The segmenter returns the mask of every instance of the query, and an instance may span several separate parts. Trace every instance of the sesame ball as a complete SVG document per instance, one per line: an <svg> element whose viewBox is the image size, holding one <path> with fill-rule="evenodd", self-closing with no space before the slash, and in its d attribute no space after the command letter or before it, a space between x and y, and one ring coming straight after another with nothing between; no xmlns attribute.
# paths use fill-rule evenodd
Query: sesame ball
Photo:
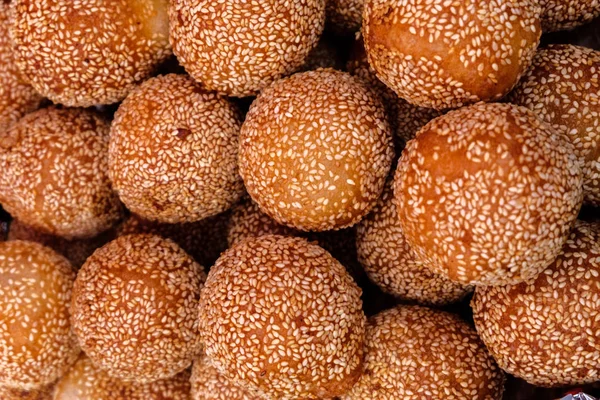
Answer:
<svg viewBox="0 0 600 400"><path fill-rule="evenodd" d="M121 236L98 250L85 262L75 281L72 305L72 323L80 344L93 363L113 377L140 383L169 378L188 367L201 349L200 337L197 331L197 311L199 294L205 277L202 267L198 264L171 240L148 234Z"/></svg>
<svg viewBox="0 0 600 400"><path fill-rule="evenodd" d="M168 38L167 0L138 1L140 0L14 0L14 18L11 25L11 33L15 43L15 56L17 64L26 78L37 91L54 102L73 107L77 106L86 107L96 104L109 104L122 100L136 84L148 78L157 66L171 54Z"/></svg>
<svg viewBox="0 0 600 400"><path fill-rule="evenodd" d="M8 234L8 240L20 240L36 242L41 244L54 250L68 259L74 267L79 268L94 251L105 244L111 239L112 233L109 231L92 238L70 240L57 236L47 234L29 226L14 218L10 223Z"/></svg>
<svg viewBox="0 0 600 400"><path fill-rule="evenodd" d="M52 386L44 387L40 389L26 390L18 389L7 387L0 386L0 398L3 400L52 400Z"/></svg>
<svg viewBox="0 0 600 400"><path fill-rule="evenodd" d="M6 130L10 125L27 113L33 111L38 108L43 98L24 80L19 71L15 62L12 46L9 36L9 5L5 2L0 2L0 132Z"/></svg>
<svg viewBox="0 0 600 400"><path fill-rule="evenodd" d="M363 374L358 382L347 395L341 397L344 400L383 399L429 399L460 400L464 399L483 400L501 400L503 391L504 379L502 371L498 368L477 335L474 329L454 315L417 306L399 306L392 309L384 311L370 319L367 328L365 347L365 364Z"/></svg>
<svg viewBox="0 0 600 400"><path fill-rule="evenodd" d="M420 128L433 119L443 114L443 111L430 108L416 106L399 97L395 92L379 80L374 70L369 63L362 39L358 39L353 43L350 54L350 58L347 63L347 69L351 74L360 78L371 88L377 92L383 100L395 138L397 148L402 149L407 141L412 140Z"/></svg>
<svg viewBox="0 0 600 400"><path fill-rule="evenodd" d="M226 251L211 270L200 298L200 330L206 353L220 373L237 385L256 390L268 397L280 399L312 399L338 396L348 390L359 376L362 362L365 318L362 308L361 291L341 264L320 247L300 238L270 235L245 240Z"/></svg>
<svg viewBox="0 0 600 400"><path fill-rule="evenodd" d="M263 211L278 222L300 230L319 231L344 228L354 225L373 207L383 188L394 154L390 129L382 103L376 95L359 80L346 73L328 69L299 73L279 81L263 91L253 103L241 130L239 162L241 174L249 194Z"/></svg>
<svg viewBox="0 0 600 400"><path fill-rule="evenodd" d="M342 70L344 65L343 59L339 45L335 39L323 35L315 47L311 50L306 59L304 64L299 71L304 71L315 70L321 68L330 68Z"/></svg>
<svg viewBox="0 0 600 400"><path fill-rule="evenodd" d="M509 92L529 66L541 35L538 7L533 7L530 0L466 0L459 3L442 0L366 0L364 13L363 32L369 61L380 79L401 97L416 105L438 109L459 107L480 101L493 101L499 99Z"/></svg>
<svg viewBox="0 0 600 400"><path fill-rule="evenodd" d="M241 125L239 111L229 100L216 94L205 91L188 76L170 74L148 80L130 94L118 109L112 125L109 152L109 173L114 186L124 204L133 212L147 219L168 223L192 222L215 215L230 208L243 194L243 183L238 173L237 160L239 132Z"/></svg>
<svg viewBox="0 0 600 400"><path fill-rule="evenodd" d="M326 21L329 29L338 34L343 35L350 35L360 30L362 22L362 16L365 0L326 0Z"/></svg>
<svg viewBox="0 0 600 400"><path fill-rule="evenodd" d="M69 239L94 236L110 228L122 217L122 207L111 187L108 177L108 159L107 155L109 132L109 124L98 115L88 110L48 108L27 115L4 132L0 132L0 202L11 215L24 223L42 231Z"/></svg>
<svg viewBox="0 0 600 400"><path fill-rule="evenodd" d="M480 104L448 113L427 124L407 146L402 155L395 175L395 195L399 220L407 241L419 260L434 271L462 284L495 285L514 284L536 276L552 262L558 254L579 211L582 200L582 172L573 147L566 137L536 118L534 114L525 108L507 104Z"/></svg>
<svg viewBox="0 0 600 400"><path fill-rule="evenodd" d="M17 389L28 390L38 389L51 383L62 375L77 358L79 351L76 338L71 329L69 307L75 274L74 270L67 260L52 250L37 243L22 241L0 242L0 346L3 350L0 354L0 386L6 386Z"/></svg>
<svg viewBox="0 0 600 400"><path fill-rule="evenodd" d="M592 205L600 206L600 148L600 52L585 48L571 45L552 45L537 52L531 68L508 98L510 102L529 108L541 119L549 123L552 127L568 136L575 147L576 154L581 158L583 165L583 181L584 201Z"/></svg>
<svg viewBox="0 0 600 400"><path fill-rule="evenodd" d="M156 235L172 240L176 243L196 261L202 266L209 267L213 265L223 251L228 248L227 237L230 213L227 212L195 222L178 224L165 224L146 220L134 214L130 216L121 224L117 230L117 235L139 234L144 233Z"/></svg>
<svg viewBox="0 0 600 400"><path fill-rule="evenodd" d="M556 260L536 278L513 286L479 287L472 301L475 324L483 341L502 369L535 385L548 387L590 383L600 380L600 366L597 361L600 357L600 261L600 225L578 221Z"/></svg>
<svg viewBox="0 0 600 400"><path fill-rule="evenodd" d="M202 357L194 362L191 378L192 392L192 400L261 400L262 398L257 394L250 391L243 387L237 386L222 375L218 371L211 363L207 357Z"/></svg>
<svg viewBox="0 0 600 400"><path fill-rule="evenodd" d="M454 282L444 276L436 274L426 267L418 259L407 242L399 221L396 209L391 181L389 181L381 197L372 212L357 225L356 246L359 259L370 279L378 285L386 292L406 301L427 305L443 305L458 301L471 292L472 287Z"/></svg>
<svg viewBox="0 0 600 400"><path fill-rule="evenodd" d="M293 72L303 65L308 54L316 44L323 29L325 18L325 0L296 0L283 2L271 0L260 0L251 2L231 1L222 1L217 4L209 0L172 0L169 10L171 42L175 54L188 73L208 89L232 96L239 97L254 95L274 81Z"/></svg>
<svg viewBox="0 0 600 400"><path fill-rule="evenodd" d="M596 0L537 0L542 9L541 15L542 27L544 32L551 32L571 29L589 22L600 15L600 1Z"/></svg>
<svg viewBox="0 0 600 400"><path fill-rule="evenodd" d="M53 400L183 400L190 400L190 373L185 371L171 378L159 380L149 383L141 384L123 381L112 377L106 372L96 367L88 357L82 355L66 374L59 380L56 386Z"/></svg>

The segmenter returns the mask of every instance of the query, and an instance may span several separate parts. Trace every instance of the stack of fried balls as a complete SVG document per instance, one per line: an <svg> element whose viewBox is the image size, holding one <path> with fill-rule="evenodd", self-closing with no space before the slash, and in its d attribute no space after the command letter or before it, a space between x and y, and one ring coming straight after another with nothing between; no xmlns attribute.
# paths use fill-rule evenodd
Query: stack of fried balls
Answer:
<svg viewBox="0 0 600 400"><path fill-rule="evenodd" d="M510 389L517 382L546 392L529 398L553 400L575 387L591 391L600 379L600 50L560 39L600 34L600 1L588 0L7 0L0 2L0 400L496 400L517 398Z"/></svg>

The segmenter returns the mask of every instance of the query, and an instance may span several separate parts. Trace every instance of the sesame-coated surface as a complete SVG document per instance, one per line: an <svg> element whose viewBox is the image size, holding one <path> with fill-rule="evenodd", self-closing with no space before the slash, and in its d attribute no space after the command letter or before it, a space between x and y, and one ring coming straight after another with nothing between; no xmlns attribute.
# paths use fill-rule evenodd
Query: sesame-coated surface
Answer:
<svg viewBox="0 0 600 400"><path fill-rule="evenodd" d="M339 44L334 37L330 37L323 35L315 47L310 51L303 65L298 71L304 71L315 70L321 68L331 68L341 70L343 70L344 63Z"/></svg>
<svg viewBox="0 0 600 400"><path fill-rule="evenodd" d="M573 146L566 137L538 119L529 109L508 104L480 104L448 113L427 124L407 146L402 155L395 175L395 195L400 222L408 243L421 261L435 272L441 273L458 282L485 285L500 285L519 282L535 276L550 264L558 254L579 211L582 200L582 171Z"/></svg>
<svg viewBox="0 0 600 400"><path fill-rule="evenodd" d="M359 381L347 395L342 396L342 400L363 400L367 399L388 400L408 399L481 400L501 400L503 391L504 379L503 374L485 348L474 329L452 314L416 306L400 306L396 308L385 311L371 318L368 323L365 347L365 365L363 374Z"/></svg>
<svg viewBox="0 0 600 400"><path fill-rule="evenodd" d="M109 173L115 189L126 206L133 212L147 219L168 223L192 222L215 215L227 209L239 199L243 192L243 183L238 172L237 161L239 134L241 123L239 112L236 106L224 97L204 90L188 76L170 74L150 79L134 90L119 107L111 127L109 154Z"/></svg>
<svg viewBox="0 0 600 400"><path fill-rule="evenodd" d="M41 389L36 389L28 391L24 390L0 386L0 399L5 400L52 400L52 387L45 387Z"/></svg>
<svg viewBox="0 0 600 400"><path fill-rule="evenodd" d="M367 0L365 4L363 30L368 57L379 78L401 97L416 105L438 109L459 107L476 102L497 100L509 92L529 66L541 35L538 7L529 0Z"/></svg>
<svg viewBox="0 0 600 400"><path fill-rule="evenodd" d="M458 301L471 291L472 287L456 283L441 275L434 273L420 262L408 244L401 228L395 205L391 180L386 186L382 195L372 212L357 225L356 244L359 259L370 279L377 284L385 291L403 300L415 302L426 305L442 305Z"/></svg>
<svg viewBox="0 0 600 400"><path fill-rule="evenodd" d="M600 15L600 0L536 0L542 8L541 17L543 32L552 32L562 30L568 30L589 22Z"/></svg>
<svg viewBox="0 0 600 400"><path fill-rule="evenodd" d="M26 224L51 234L69 238L94 236L108 229L121 218L122 209L117 196L112 190L108 177L108 150L109 124L98 115L88 110L48 108L27 115L4 132L0 132L0 201L6 211Z"/></svg>
<svg viewBox="0 0 600 400"><path fill-rule="evenodd" d="M226 251L211 270L200 298L200 329L206 353L217 369L236 384L258 390L271 397L279 399L316 399L337 396L348 390L358 378L362 364L365 317L362 310L361 292L341 264L320 247L300 238L271 235L245 240Z"/></svg>
<svg viewBox="0 0 600 400"><path fill-rule="evenodd" d="M40 388L51 383L62 375L77 358L79 351L77 339L71 330L69 308L75 274L74 270L67 260L52 250L37 243L21 241L0 242L0 349L0 385L29 390Z"/></svg>
<svg viewBox="0 0 600 400"><path fill-rule="evenodd" d="M443 114L443 111L430 108L416 106L397 96L395 92L378 79L376 73L369 64L362 39L358 39L353 44L347 66L347 70L352 74L364 80L366 84L380 95L384 102L389 118L392 130L395 134L396 144L398 149L403 148L406 142L414 137L419 129L431 120Z"/></svg>
<svg viewBox="0 0 600 400"><path fill-rule="evenodd" d="M191 379L192 391L192 400L259 400L264 399L258 395L248 390L243 387L236 385L220 374L207 357L203 356L195 361L193 366Z"/></svg>
<svg viewBox="0 0 600 400"><path fill-rule="evenodd" d="M11 124L27 113L35 110L40 105L42 98L23 78L17 68L9 35L9 5L5 2L0 2L0 132L4 131Z"/></svg>
<svg viewBox="0 0 600 400"><path fill-rule="evenodd" d="M534 279L513 286L479 287L472 301L475 324L483 341L500 366L508 372L537 386L560 386L590 383L600 380L600 256L600 225L578 221L555 262Z"/></svg>
<svg viewBox="0 0 600 400"><path fill-rule="evenodd" d="M600 206L600 51L572 45L552 45L547 48L539 50L534 59L532 67L509 96L508 101L531 109L537 116L568 136L575 147L576 154L583 160L583 181L584 201L590 204Z"/></svg>
<svg viewBox="0 0 600 400"><path fill-rule="evenodd" d="M384 108L379 98L357 78L328 68L297 74L279 81L263 91L253 103L241 130L239 159L240 171L249 194L264 212L280 223L302 230L320 231L348 227L359 221L374 205L381 192L393 158L392 138Z"/></svg>
<svg viewBox="0 0 600 400"><path fill-rule="evenodd" d="M20 70L37 91L55 102L71 106L87 106L112 103L122 100L136 84L148 78L158 64L169 56L170 49L168 37L167 0L14 0L14 20L10 31L15 42L15 57Z"/></svg>
<svg viewBox="0 0 600 400"><path fill-rule="evenodd" d="M106 372L96 367L88 357L82 355L66 374L56 384L53 400L190 400L190 374L187 370L180 373L171 378L158 380L153 382L142 384L123 381L112 377Z"/></svg>
<svg viewBox="0 0 600 400"><path fill-rule="evenodd" d="M326 21L328 28L338 34L345 35L352 34L360 30L362 23L362 16L365 0L326 0Z"/></svg>
<svg viewBox="0 0 600 400"><path fill-rule="evenodd" d="M10 223L7 240L20 240L36 242L48 247L54 250L68 259L74 267L79 268L95 250L105 244L111 239L112 233L110 231L88 239L78 239L70 240L57 236L47 234L29 226L14 218Z"/></svg>
<svg viewBox="0 0 600 400"><path fill-rule="evenodd" d="M323 29L325 18L325 0L294 0L285 2L273 0L236 1L218 0L172 0L169 12L171 40L175 54L188 73L207 88L229 95L239 97L253 95L277 79L293 72L302 66L308 54L316 44Z"/></svg>
<svg viewBox="0 0 600 400"><path fill-rule="evenodd" d="M117 229L117 235L122 235L146 233L157 235L173 240L175 242L201 265L207 268L213 265L223 251L228 248L227 238L230 215L229 211L196 222L179 224L165 224L145 220L133 214L124 221Z"/></svg>
<svg viewBox="0 0 600 400"><path fill-rule="evenodd" d="M95 364L117 378L145 383L155 380L168 378L190 366L193 359L202 348L197 328L197 311L199 294L205 277L203 269L174 242L154 235L141 234L121 236L98 250L87 260L78 274L74 287L72 305L72 323L82 348Z"/></svg>

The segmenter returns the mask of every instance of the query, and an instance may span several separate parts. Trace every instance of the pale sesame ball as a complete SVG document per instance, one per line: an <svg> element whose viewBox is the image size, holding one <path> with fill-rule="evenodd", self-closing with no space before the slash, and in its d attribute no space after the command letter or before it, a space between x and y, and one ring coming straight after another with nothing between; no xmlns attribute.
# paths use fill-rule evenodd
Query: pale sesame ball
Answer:
<svg viewBox="0 0 600 400"><path fill-rule="evenodd" d="M41 244L54 250L68 259L74 267L79 268L95 250L105 244L110 240L113 233L109 231L92 238L78 239L69 240L58 236L52 235L42 232L23 223L19 219L14 219L10 222L7 240L20 240L36 242Z"/></svg>
<svg viewBox="0 0 600 400"><path fill-rule="evenodd" d="M551 32L571 29L589 22L600 15L600 0L536 0L542 8L541 17L543 32Z"/></svg>
<svg viewBox="0 0 600 400"><path fill-rule="evenodd" d="M114 186L124 204L133 212L147 219L168 223L192 222L215 215L231 207L243 195L243 183L238 173L237 161L239 132L241 125L239 110L226 98L206 91L188 76L170 74L150 79L134 90L119 107L112 124L109 152L109 173Z"/></svg>
<svg viewBox="0 0 600 400"><path fill-rule="evenodd" d="M529 108L541 119L549 123L552 127L568 136L575 147L576 154L583 160L583 181L584 201L592 205L600 206L600 51L569 45L552 45L537 52L531 68L508 98L510 102Z"/></svg>
<svg viewBox="0 0 600 400"><path fill-rule="evenodd" d="M188 73L208 89L232 96L241 97L254 95L274 81L293 72L302 66L308 54L316 44L323 29L325 18L325 0L295 0L291 1L259 0L250 2L234 1L223 1L216 3L211 0L172 0L169 10L171 42L175 54Z"/></svg>
<svg viewBox="0 0 600 400"><path fill-rule="evenodd" d="M219 373L217 369L213 366L208 358L204 356L196 360L193 366L191 378L192 394L191 400L260 400L264 398L261 396L233 383Z"/></svg>
<svg viewBox="0 0 600 400"><path fill-rule="evenodd" d="M263 211L278 222L302 230L319 231L342 228L354 225L373 207L383 188L394 154L390 129L381 100L358 79L347 74L329 68L297 74L279 81L263 91L253 103L241 130L239 162L241 174L249 194Z"/></svg>
<svg viewBox="0 0 600 400"><path fill-rule="evenodd" d="M491 101L498 100L510 91L530 64L541 35L538 7L533 7L531 0L467 0L459 2L440 0L366 0L364 13L363 32L369 61L380 79L401 97L416 105L438 109L459 107L480 101Z"/></svg>
<svg viewBox="0 0 600 400"><path fill-rule="evenodd" d="M312 399L338 396L348 390L359 376L362 362L365 318L362 308L361 291L341 264L322 248L299 238L270 235L245 240L226 251L211 270L200 298L200 329L206 353L220 373L235 384L256 390L269 397L280 399Z"/></svg>
<svg viewBox="0 0 600 400"><path fill-rule="evenodd" d="M362 16L365 0L326 0L326 21L329 29L338 34L343 35L350 35L360 30L362 23Z"/></svg>
<svg viewBox="0 0 600 400"><path fill-rule="evenodd" d="M25 390L6 387L0 386L0 399L5 400L52 400L52 385L41 389Z"/></svg>
<svg viewBox="0 0 600 400"><path fill-rule="evenodd" d="M190 373L185 371L171 378L159 380L150 383L142 384L123 381L112 377L106 372L96 367L88 357L82 355L66 374L56 384L53 400L191 400L190 391Z"/></svg>
<svg viewBox="0 0 600 400"><path fill-rule="evenodd" d="M113 377L143 383L168 378L190 366L193 359L202 348L197 328L197 311L199 294L205 277L203 269L173 241L153 235L141 234L121 236L98 250L88 259L79 272L75 283L72 304L72 323L80 344L93 363Z"/></svg>
<svg viewBox="0 0 600 400"><path fill-rule="evenodd" d="M196 222L177 224L165 224L146 220L133 214L126 219L117 229L117 235L139 234L144 233L157 235L174 241L197 262L202 266L209 267L213 265L223 251L228 248L227 238L230 215L229 211L212 217L206 218Z"/></svg>
<svg viewBox="0 0 600 400"><path fill-rule="evenodd" d="M483 341L502 369L535 385L542 386L559 386L584 384L600 380L600 337L597 333L600 329L600 225L578 221L556 260L536 278L516 285L478 288L472 302L476 327Z"/></svg>
<svg viewBox="0 0 600 400"><path fill-rule="evenodd" d="M359 381L346 396L342 396L342 400L389 399L501 400L504 384L504 375L487 351L474 329L454 315L417 306L399 306L395 308L384 311L370 319L367 328L365 347L365 362L364 371Z"/></svg>
<svg viewBox="0 0 600 400"><path fill-rule="evenodd" d="M62 375L76 359L80 351L77 343L77 339L71 329L69 307L75 275L74 269L66 259L52 250L37 243L22 241L0 242L0 349L0 385L26 390L38 389L51 383Z"/></svg>
<svg viewBox="0 0 600 400"><path fill-rule="evenodd" d="M122 217L122 208L117 196L112 190L108 177L108 153L109 125L97 114L87 110L48 108L27 115L4 132L0 132L0 203L12 216L33 227L51 234L67 238L92 237L110 228Z"/></svg>
<svg viewBox="0 0 600 400"><path fill-rule="evenodd" d="M5 2L0 2L0 132L4 131L11 124L27 113L33 111L38 108L42 100L42 96L37 93L23 78L20 73L15 62L12 46L9 35L9 4Z"/></svg>
<svg viewBox="0 0 600 400"><path fill-rule="evenodd" d="M463 284L494 285L513 284L534 277L549 265L558 254L579 211L582 200L582 172L573 146L564 135L537 119L533 113L525 108L507 104L480 104L451 112L428 123L407 146L402 155L395 177L395 195L400 223L408 243L420 260L433 271Z"/></svg>
<svg viewBox="0 0 600 400"><path fill-rule="evenodd" d="M372 212L357 225L356 246L359 259L369 278L386 292L406 301L427 305L444 305L458 301L471 292L472 287L454 282L444 276L434 273L420 262L407 242L399 221L395 205L392 184L391 180L386 186L382 195Z"/></svg>
<svg viewBox="0 0 600 400"><path fill-rule="evenodd" d="M14 19L11 25L11 33L14 40L16 61L23 74L36 90L56 103L72 106L87 107L96 104L108 104L122 100L136 84L148 78L160 63L171 54L168 37L167 0L86 0L14 0Z"/></svg>

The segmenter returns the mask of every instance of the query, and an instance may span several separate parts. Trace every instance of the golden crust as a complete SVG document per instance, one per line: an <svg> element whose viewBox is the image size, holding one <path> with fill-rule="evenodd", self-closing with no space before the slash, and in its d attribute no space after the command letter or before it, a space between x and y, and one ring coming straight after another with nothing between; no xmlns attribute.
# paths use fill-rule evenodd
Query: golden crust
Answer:
<svg viewBox="0 0 600 400"><path fill-rule="evenodd" d="M576 153L583 161L583 180L584 202L600 207L600 51L571 45L551 45L537 52L532 65L516 88L506 99L511 102L529 108L541 119L549 123L552 127L568 136L575 148Z"/></svg>
<svg viewBox="0 0 600 400"><path fill-rule="evenodd" d="M21 241L0 242L0 346L3 350L0 354L0 384L25 390L37 389L50 384L65 373L71 364L76 360L80 350L77 343L77 339L71 330L69 308L75 275L75 271L67 260L52 250L37 243Z"/></svg>
<svg viewBox="0 0 600 400"><path fill-rule="evenodd" d="M528 109L508 104L481 104L451 112L428 123L407 146L400 160L395 178L395 195L400 223L411 247L428 268L464 284L493 285L513 284L534 277L549 265L558 254L579 211L582 200L582 172L573 147L566 137L540 121Z"/></svg>
<svg viewBox="0 0 600 400"><path fill-rule="evenodd" d="M517 285L494 287L478 287L471 304L477 329L483 341L500 366L508 372L537 386L556 386L579 385L600 380L600 367L597 361L600 357L600 338L598 334L600 315L600 225L578 221L556 260L537 277Z"/></svg>
<svg viewBox="0 0 600 400"><path fill-rule="evenodd" d="M205 91L188 76L170 74L148 80L131 92L119 108L112 123L109 153L109 173L115 189L126 206L133 212L147 219L165 223L194 222L223 212L237 202L243 193L243 183L239 175L237 163L239 132L241 125L239 111L232 102L222 96Z"/></svg>
<svg viewBox="0 0 600 400"><path fill-rule="evenodd" d="M48 108L27 115L5 132L0 132L0 202L9 213L26 224L48 233L69 238L92 237L110 228L122 217L122 208L116 194L112 191L108 176L108 147L109 125L95 113L87 110Z"/></svg>
<svg viewBox="0 0 600 400"><path fill-rule="evenodd" d="M459 107L477 102L498 100L509 92L529 66L541 35L538 6L532 6L531 0L469 0L460 2L432 0L412 0L399 2L395 0L368 0L365 5L363 31L369 61L380 79L401 97L416 105L438 109Z"/></svg>
<svg viewBox="0 0 600 400"><path fill-rule="evenodd" d="M191 379L192 391L192 396L191 400L259 400L264 399L257 394L254 394L242 387L235 385L218 372L216 368L212 365L207 357L203 356L194 362Z"/></svg>
<svg viewBox="0 0 600 400"><path fill-rule="evenodd" d="M344 228L355 224L373 207L383 188L393 157L392 137L381 100L359 80L345 73L328 69L299 73L279 81L263 91L253 103L241 130L239 162L241 174L249 194L263 211L278 222L298 229L319 231Z"/></svg>
<svg viewBox="0 0 600 400"><path fill-rule="evenodd" d="M551 32L571 29L589 22L600 15L600 0L537 0L542 9L541 19L542 23L543 32Z"/></svg>
<svg viewBox="0 0 600 400"><path fill-rule="evenodd" d="M10 30L15 43L16 62L26 78L38 92L58 103L73 107L87 107L96 104L109 104L122 100L136 84L148 78L156 67L171 54L168 38L167 0L14 0L14 18Z"/></svg>
<svg viewBox="0 0 600 400"><path fill-rule="evenodd" d="M172 241L153 235L127 235L118 238L96 251L85 263L78 274L74 287L72 305L72 323L82 348L95 364L117 378L143 383L170 377L188 367L201 349L200 337L197 331L197 314L198 298L205 276L202 267Z"/></svg>
<svg viewBox="0 0 600 400"><path fill-rule="evenodd" d="M169 9L171 43L179 61L190 75L209 89L232 96L241 97L253 95L274 81L293 72L302 66L308 54L316 44L323 29L325 18L325 0L297 0L282 2L271 0L263 0L250 2L232 1L215 2L208 0L173 0Z"/></svg>
<svg viewBox="0 0 600 400"><path fill-rule="evenodd" d="M416 306L399 306L393 309L382 312L369 320L365 345L365 365L362 377L347 395L342 396L342 400L387 399L433 399L456 400L468 399L479 400L501 400L504 384L504 375L487 351L474 329L452 314Z"/></svg>
<svg viewBox="0 0 600 400"><path fill-rule="evenodd" d="M226 251L211 270L200 299L200 329L206 352L216 368L235 384L249 387L271 397L281 399L314 399L337 396L349 389L357 379L361 369L365 317L362 310L361 291L341 265L323 249L300 238L271 235L245 240Z"/></svg>

